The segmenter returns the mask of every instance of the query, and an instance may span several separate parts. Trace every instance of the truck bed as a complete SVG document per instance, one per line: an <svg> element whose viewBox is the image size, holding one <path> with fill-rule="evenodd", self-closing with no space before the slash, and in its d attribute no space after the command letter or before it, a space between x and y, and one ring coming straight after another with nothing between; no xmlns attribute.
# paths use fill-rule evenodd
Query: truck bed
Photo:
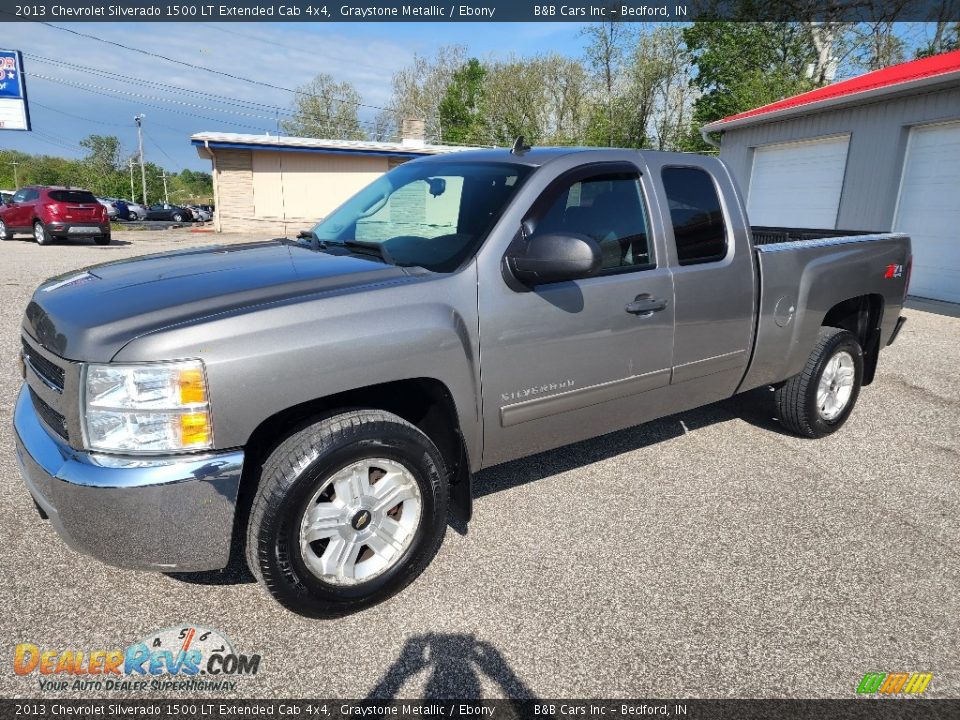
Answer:
<svg viewBox="0 0 960 720"><path fill-rule="evenodd" d="M846 236L878 234L874 231L860 231L833 229L818 229L758 226L751 226L754 246L766 245L806 240L813 240Z"/></svg>

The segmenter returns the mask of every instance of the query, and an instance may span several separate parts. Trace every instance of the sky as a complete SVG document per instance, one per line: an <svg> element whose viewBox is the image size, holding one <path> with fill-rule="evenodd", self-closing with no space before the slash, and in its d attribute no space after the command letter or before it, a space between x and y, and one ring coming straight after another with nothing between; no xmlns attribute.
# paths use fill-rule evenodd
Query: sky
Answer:
<svg viewBox="0 0 960 720"><path fill-rule="evenodd" d="M86 155L78 142L89 134L116 135L121 141L125 156L136 152L137 140L134 114L144 113L144 156L169 170L210 170L209 162L198 157L188 138L200 131L255 133L276 132L276 111L248 103L290 108L293 93L224 77L121 48L38 23L22 23L0 41L4 48L23 51L33 132L0 131L0 148L75 158ZM472 55L482 58L503 58L513 53L524 56L549 51L581 56L584 42L580 25L571 23L488 24L476 23L345 23L339 24L275 23L54 23L60 27L244 78L293 89L322 71L354 84L366 105L384 107L390 101L392 73L410 63L415 53L431 56L440 44L464 44ZM360 121L372 121L376 108L360 108ZM189 93L182 89L222 95L223 101ZM113 74L107 78L77 65Z"/></svg>

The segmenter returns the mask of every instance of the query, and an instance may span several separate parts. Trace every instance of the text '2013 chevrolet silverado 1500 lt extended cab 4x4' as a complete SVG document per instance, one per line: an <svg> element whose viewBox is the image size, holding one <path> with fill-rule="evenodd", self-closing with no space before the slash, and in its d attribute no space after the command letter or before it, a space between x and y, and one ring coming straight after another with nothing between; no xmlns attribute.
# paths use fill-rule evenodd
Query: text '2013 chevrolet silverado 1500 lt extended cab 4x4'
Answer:
<svg viewBox="0 0 960 720"><path fill-rule="evenodd" d="M318 617L340 614L379 601L414 580L440 548L450 510L470 519L472 474L480 469L771 385L781 424L804 437L824 437L846 422L862 386L872 382L880 350L898 335L912 253L908 236L749 227L740 193L720 160L694 155L608 149L521 149L460 152L407 162L376 180L301 237L163 253L89 268L47 281L32 296L22 326L23 387L15 411L16 449L29 492L69 545L117 566L175 572L213 570L226 566L234 548L273 596L293 611Z"/></svg>

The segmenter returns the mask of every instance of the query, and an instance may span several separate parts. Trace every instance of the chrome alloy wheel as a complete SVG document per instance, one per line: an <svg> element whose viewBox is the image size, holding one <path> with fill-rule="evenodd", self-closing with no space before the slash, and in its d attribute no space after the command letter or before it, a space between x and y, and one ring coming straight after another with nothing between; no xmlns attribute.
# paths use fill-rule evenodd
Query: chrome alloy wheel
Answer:
<svg viewBox="0 0 960 720"><path fill-rule="evenodd" d="M368 581L382 574L398 562L412 542L420 523L423 503L419 486L411 472L403 464L383 458L369 458L352 464L336 472L325 481L306 506L301 522L299 539L302 557L307 568L321 580L334 585L354 585Z"/></svg>
<svg viewBox="0 0 960 720"><path fill-rule="evenodd" d="M42 224L38 220L34 224L34 236L37 243L41 245L45 244L46 240L46 235L45 230Z"/></svg>
<svg viewBox="0 0 960 720"><path fill-rule="evenodd" d="M842 350L831 357L825 366L819 382L817 393L817 406L820 416L826 421L833 421L842 414L849 402L854 388L856 371L853 358L849 352Z"/></svg>

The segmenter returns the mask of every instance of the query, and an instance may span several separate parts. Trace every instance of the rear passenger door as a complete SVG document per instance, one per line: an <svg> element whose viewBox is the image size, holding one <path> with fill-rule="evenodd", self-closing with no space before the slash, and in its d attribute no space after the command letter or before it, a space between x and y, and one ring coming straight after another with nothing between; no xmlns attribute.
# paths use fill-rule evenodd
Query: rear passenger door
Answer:
<svg viewBox="0 0 960 720"><path fill-rule="evenodd" d="M696 406L732 395L742 379L749 361L754 328L755 272L746 226L736 189L720 162L708 161L704 166L679 164L674 155L660 160L659 167L650 169L659 175L662 189L661 206L668 235L668 244L675 288L675 335L671 386L675 389L674 400L679 408Z"/></svg>

